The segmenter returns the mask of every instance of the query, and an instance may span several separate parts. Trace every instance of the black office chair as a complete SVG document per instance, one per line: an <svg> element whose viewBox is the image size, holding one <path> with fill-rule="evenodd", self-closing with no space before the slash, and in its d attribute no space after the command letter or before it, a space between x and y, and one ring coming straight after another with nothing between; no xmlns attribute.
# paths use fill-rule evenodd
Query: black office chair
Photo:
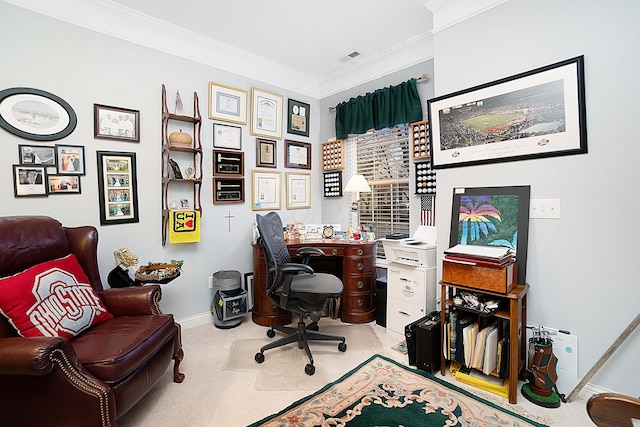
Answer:
<svg viewBox="0 0 640 427"><path fill-rule="evenodd" d="M343 285L339 278L331 274L315 273L312 267L308 265L311 255L325 255L321 249L312 247L299 248L296 254L302 257L303 263L292 263L283 235L283 225L277 213L271 212L263 216L256 215L258 229L260 236L259 241L264 250L267 266L267 295L282 309L298 315L299 319L297 327L272 325L267 334L272 339L275 335L275 329L288 335L262 347L255 357L256 362L260 363L264 362L264 351L296 342L299 348L304 349L310 361L305 367L305 371L309 376L315 373L314 361L307 342L312 340L339 341L338 350L345 353L347 347L345 337L317 332L319 318L328 316L329 301L333 298L342 295ZM304 320L309 316L311 323L307 325Z"/></svg>

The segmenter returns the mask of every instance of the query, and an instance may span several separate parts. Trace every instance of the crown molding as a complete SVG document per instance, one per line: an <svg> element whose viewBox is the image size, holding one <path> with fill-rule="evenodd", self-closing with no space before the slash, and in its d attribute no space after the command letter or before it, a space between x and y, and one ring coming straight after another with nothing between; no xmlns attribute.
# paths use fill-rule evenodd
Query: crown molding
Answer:
<svg viewBox="0 0 640 427"><path fill-rule="evenodd" d="M423 5L432 12L433 18L433 28L432 33L434 34L449 27L464 21L482 13L510 0L427 0Z"/></svg>

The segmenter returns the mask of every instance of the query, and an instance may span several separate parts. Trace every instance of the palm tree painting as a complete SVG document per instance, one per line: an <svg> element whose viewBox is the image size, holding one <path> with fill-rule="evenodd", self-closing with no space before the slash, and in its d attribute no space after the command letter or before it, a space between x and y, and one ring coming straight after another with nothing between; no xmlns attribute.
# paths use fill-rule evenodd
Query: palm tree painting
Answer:
<svg viewBox="0 0 640 427"><path fill-rule="evenodd" d="M457 244L508 247L515 253L518 264L518 283L526 283L526 268L529 220L530 186L506 186L497 187L454 188L451 216L451 226L449 243L451 248Z"/></svg>
<svg viewBox="0 0 640 427"><path fill-rule="evenodd" d="M460 205L458 219L458 243L463 244L501 246L509 247L515 250L517 243L519 195L461 195L460 200Z"/></svg>

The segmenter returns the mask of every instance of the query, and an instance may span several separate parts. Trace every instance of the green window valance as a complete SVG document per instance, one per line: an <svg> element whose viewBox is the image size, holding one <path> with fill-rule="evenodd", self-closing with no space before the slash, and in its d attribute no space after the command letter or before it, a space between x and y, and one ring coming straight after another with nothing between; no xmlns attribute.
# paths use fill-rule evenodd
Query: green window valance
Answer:
<svg viewBox="0 0 640 427"><path fill-rule="evenodd" d="M372 128L377 130L395 126L402 123L408 123L422 120L422 107L415 79L411 79L406 82L378 90L336 105L336 139L345 139L350 134L361 134Z"/></svg>

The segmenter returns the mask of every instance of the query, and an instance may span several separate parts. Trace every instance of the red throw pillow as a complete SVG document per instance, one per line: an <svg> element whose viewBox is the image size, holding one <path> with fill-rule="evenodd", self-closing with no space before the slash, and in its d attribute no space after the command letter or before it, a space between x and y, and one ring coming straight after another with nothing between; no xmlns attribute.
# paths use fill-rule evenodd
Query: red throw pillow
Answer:
<svg viewBox="0 0 640 427"><path fill-rule="evenodd" d="M0 313L7 317L21 336L42 336L71 338L93 325L100 323L113 317L107 310L90 284L89 280L79 264L74 254L62 258L42 263L9 277L0 279Z"/></svg>

